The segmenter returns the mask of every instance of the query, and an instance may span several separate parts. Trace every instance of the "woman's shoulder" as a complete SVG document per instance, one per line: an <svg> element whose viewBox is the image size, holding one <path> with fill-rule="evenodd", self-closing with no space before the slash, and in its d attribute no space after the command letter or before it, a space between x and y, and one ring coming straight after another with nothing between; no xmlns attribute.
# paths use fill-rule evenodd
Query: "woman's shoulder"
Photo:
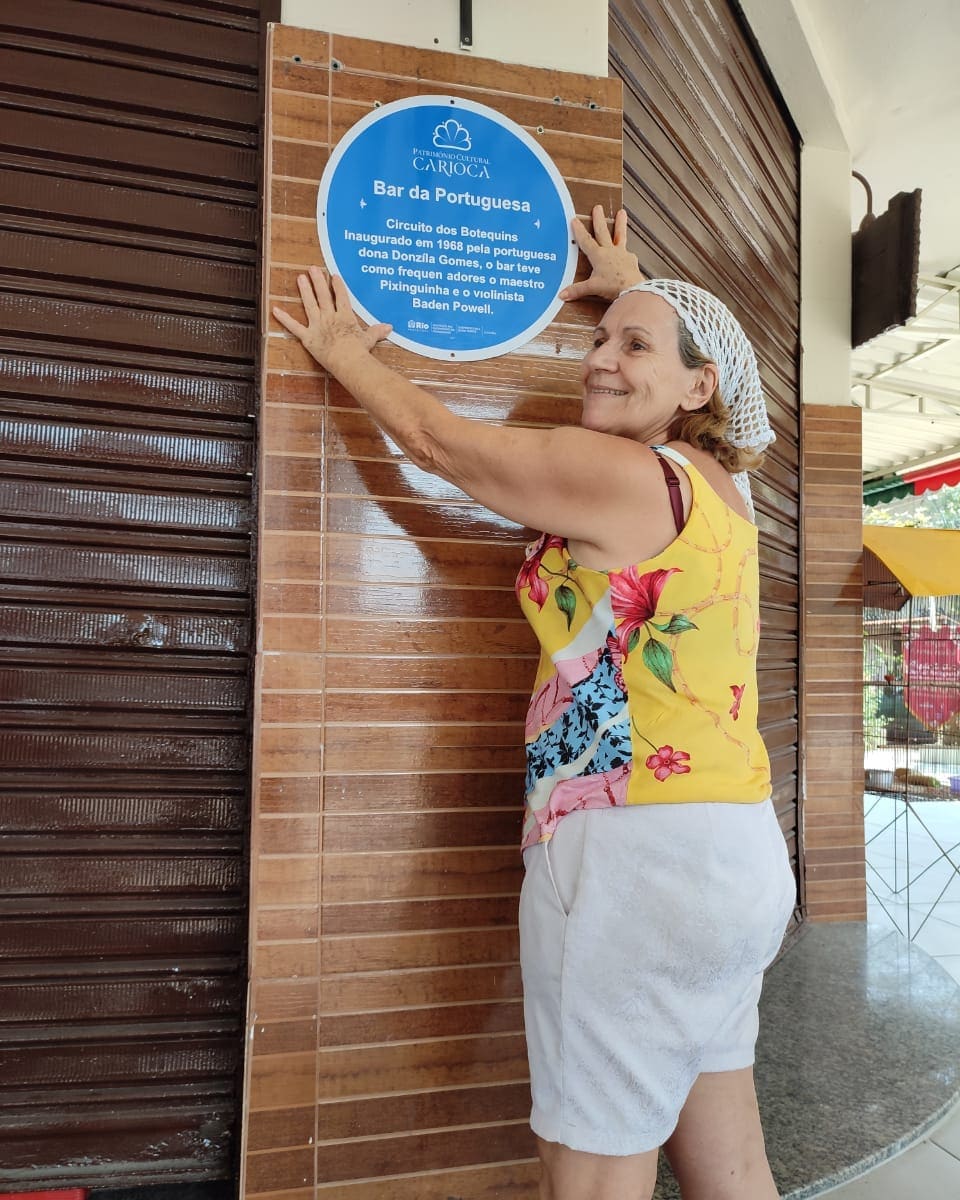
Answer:
<svg viewBox="0 0 960 1200"><path fill-rule="evenodd" d="M744 500L735 483L732 476L721 463L708 452L687 442L673 441L666 444L666 448L674 451L689 463L724 503L746 519L750 519Z"/></svg>

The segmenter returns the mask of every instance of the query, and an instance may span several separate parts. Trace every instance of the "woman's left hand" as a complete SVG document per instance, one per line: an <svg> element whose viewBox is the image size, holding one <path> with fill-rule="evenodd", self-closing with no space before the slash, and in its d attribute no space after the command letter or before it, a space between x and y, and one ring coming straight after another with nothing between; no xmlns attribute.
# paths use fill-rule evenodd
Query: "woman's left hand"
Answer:
<svg viewBox="0 0 960 1200"><path fill-rule="evenodd" d="M597 204L592 211L592 234L578 218L573 220L572 231L580 249L589 262L593 272L587 279L570 285L559 293L560 299L568 303L591 295L610 301L614 301L624 289L643 281L646 277L640 270L637 257L627 249L628 215L623 208L614 217L612 234L608 227L603 207Z"/></svg>
<svg viewBox="0 0 960 1200"><path fill-rule="evenodd" d="M278 322L301 342L304 347L321 366L335 374L338 352L361 350L368 354L378 342L389 335L393 327L382 323L363 328L352 310L346 285L340 276L331 276L329 284L319 267L311 266L306 274L297 275L297 282L307 322L304 326L283 309L275 306L272 311Z"/></svg>

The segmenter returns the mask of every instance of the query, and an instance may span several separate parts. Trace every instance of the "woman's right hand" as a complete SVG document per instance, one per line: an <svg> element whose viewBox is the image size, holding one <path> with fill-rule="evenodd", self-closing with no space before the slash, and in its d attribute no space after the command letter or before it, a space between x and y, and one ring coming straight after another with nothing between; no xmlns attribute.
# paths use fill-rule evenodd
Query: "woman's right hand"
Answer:
<svg viewBox="0 0 960 1200"><path fill-rule="evenodd" d="M593 235L589 232L584 224L576 217L571 224L578 245L593 269L591 275L584 281L570 285L559 293L560 299L568 302L588 296L597 296L612 302L626 288L645 280L646 276L640 271L637 257L626 249L627 214L625 209L619 210L614 219L612 236L608 228L603 206L597 204L592 211Z"/></svg>
<svg viewBox="0 0 960 1200"><path fill-rule="evenodd" d="M281 307L274 306L272 312L277 321L300 341L304 347L320 365L337 376L336 358L357 350L367 353L393 330L389 324L379 324L363 328L352 310L349 293L345 283L339 276L331 276L329 282L319 267L311 266L306 274L297 275L297 284L307 322L304 326Z"/></svg>

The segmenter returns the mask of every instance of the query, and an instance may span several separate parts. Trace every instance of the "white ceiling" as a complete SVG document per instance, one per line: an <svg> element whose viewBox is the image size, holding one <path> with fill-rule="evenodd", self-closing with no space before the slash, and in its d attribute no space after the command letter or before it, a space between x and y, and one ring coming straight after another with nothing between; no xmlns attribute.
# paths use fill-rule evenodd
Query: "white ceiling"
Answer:
<svg viewBox="0 0 960 1200"><path fill-rule="evenodd" d="M922 276L917 298L917 316L900 329L890 331L853 350L851 364L854 402L863 408L863 475L879 476L948 460L960 454L960 279Z"/></svg>
<svg viewBox="0 0 960 1200"><path fill-rule="evenodd" d="M904 329L887 333L853 352L852 399L864 409L864 474L874 476L960 456L960 222L958 216L960 181L960 0L803 0L819 44L818 50L853 157L853 165L872 185L874 214L881 213L892 194L922 188L920 270L923 281L918 293L917 318ZM854 228L866 212L866 195L860 183L850 181Z"/></svg>

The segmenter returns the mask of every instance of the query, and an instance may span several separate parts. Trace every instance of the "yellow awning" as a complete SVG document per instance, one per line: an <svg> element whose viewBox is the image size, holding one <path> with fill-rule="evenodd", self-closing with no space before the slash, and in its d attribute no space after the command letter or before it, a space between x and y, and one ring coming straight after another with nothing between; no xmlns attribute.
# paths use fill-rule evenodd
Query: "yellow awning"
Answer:
<svg viewBox="0 0 960 1200"><path fill-rule="evenodd" d="M900 582L909 594L915 596L935 596L960 594L960 530L949 530L863 526L863 546L874 553Z"/></svg>

